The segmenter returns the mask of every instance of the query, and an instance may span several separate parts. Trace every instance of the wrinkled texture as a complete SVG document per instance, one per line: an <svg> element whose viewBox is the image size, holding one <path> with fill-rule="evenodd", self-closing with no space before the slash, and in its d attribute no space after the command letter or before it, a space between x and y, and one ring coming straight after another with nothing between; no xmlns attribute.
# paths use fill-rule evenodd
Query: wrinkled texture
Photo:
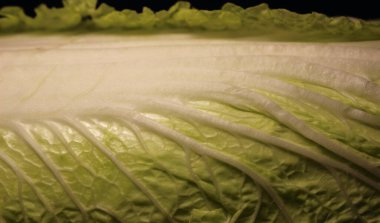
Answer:
<svg viewBox="0 0 380 223"><path fill-rule="evenodd" d="M375 223L379 221L380 211L380 97L379 42L347 43L303 43L269 42L252 39L219 39L201 38L190 35L166 35L153 36L69 35L35 36L22 35L4 36L0 38L0 144L0 223L29 222L189 222L193 223L304 222L362 222Z"/></svg>
<svg viewBox="0 0 380 223"><path fill-rule="evenodd" d="M348 17L328 17L320 13L299 14L283 9L270 9L265 3L245 9L230 3L225 4L220 10L209 11L192 8L188 2L179 1L169 9L154 13L151 9L145 7L141 13L127 9L119 11L105 4L101 4L96 8L96 0L64 0L64 8L48 8L43 4L35 9L36 17L32 18L25 15L20 7L5 7L0 10L0 31L5 33L38 31L43 32L70 31L110 31L123 33L133 30L148 32L154 30L169 31L196 32L200 34L215 33L232 34L228 32L233 31L233 35L268 36L274 39L300 41L328 41L333 40L337 41L358 40L371 40L380 38L380 20L369 21Z"/></svg>

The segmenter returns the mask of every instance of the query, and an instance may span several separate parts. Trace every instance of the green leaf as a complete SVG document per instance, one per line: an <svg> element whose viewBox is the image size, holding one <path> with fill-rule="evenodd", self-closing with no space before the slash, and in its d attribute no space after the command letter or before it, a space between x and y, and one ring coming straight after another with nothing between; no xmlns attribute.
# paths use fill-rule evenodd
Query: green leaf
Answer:
<svg viewBox="0 0 380 223"><path fill-rule="evenodd" d="M27 18L22 9L18 7L5 7L0 10L0 30L19 30L23 29L25 25L25 21Z"/></svg>
<svg viewBox="0 0 380 223"><path fill-rule="evenodd" d="M347 17L328 17L320 13L299 14L283 9L270 9L265 3L245 9L230 3L225 4L220 10L209 11L192 8L189 2L179 1L167 10L162 10L155 13L146 7L141 13L130 10L118 11L103 3L96 9L97 0L91 0L82 1L76 0L65 0L63 8L56 9L43 6L36 8L38 16L34 19L27 16L20 10L6 8L0 9L2 15L0 28L3 32L48 31L68 30L73 31L84 31L89 32L103 30L117 30L121 33L126 30L155 31L177 31L186 32L197 31L197 34L204 34L244 36L264 36L279 40L316 41L347 41L380 39L380 26L378 20L368 21Z"/></svg>
<svg viewBox="0 0 380 223"><path fill-rule="evenodd" d="M36 17L33 19L28 18L26 21L26 25L28 29L37 30L65 30L74 28L80 24L82 19L80 14L76 12L71 10L71 8L65 7L67 8L50 9L45 5L41 5L35 9L36 13Z"/></svg>
<svg viewBox="0 0 380 223"><path fill-rule="evenodd" d="M270 41L264 38L217 38L168 33L157 35L119 35L108 33L105 35L6 35L0 37L0 90L0 219L0 223L29 222L74 222L97 223L149 222L160 223L227 223L270 222L274 223L361 222L376 222L380 213L380 90L379 41L335 43L310 43ZM145 7L141 14L130 10L116 11L101 5L96 18L106 29L115 28L134 29L143 25L153 29L159 25L156 18L170 27L191 25L200 30L204 24L192 23L190 17L200 12L205 16L211 16L221 29L232 29L230 15L239 15L235 10L207 12L184 7L169 15L168 11L162 12L162 18ZM54 14L45 13L46 7L40 7L36 18L40 24ZM272 18L277 13L295 16L287 12L278 11L264 13L265 18ZM57 22L61 18L63 9L56 11ZM21 12L8 10L10 16ZM272 28L284 25L280 20ZM347 22L338 20L337 25Z"/></svg>
<svg viewBox="0 0 380 223"><path fill-rule="evenodd" d="M87 16L91 14L95 10L97 2L97 0L63 0L63 3L64 7L78 13L82 16Z"/></svg>

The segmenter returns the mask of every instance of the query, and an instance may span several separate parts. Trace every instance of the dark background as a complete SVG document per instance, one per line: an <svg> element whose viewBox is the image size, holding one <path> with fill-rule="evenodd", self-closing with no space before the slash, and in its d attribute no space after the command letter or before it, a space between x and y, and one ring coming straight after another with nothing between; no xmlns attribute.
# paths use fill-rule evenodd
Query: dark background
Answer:
<svg viewBox="0 0 380 223"><path fill-rule="evenodd" d="M339 1L331 0L227 0L223 1L219 0L189 0L194 8L211 10L214 9L220 9L223 4L227 2L232 2L245 8L262 3L267 3L272 8L283 8L300 13L319 12L331 16L350 16L365 19L380 19L380 0L364 0L360 1L354 0ZM177 1L175 0L99 0L112 6L119 10L128 8L140 11L145 5L155 11L167 9ZM0 0L0 7L7 6L21 6L27 14L33 16L34 12L33 9L40 4L44 3L51 7L62 7L62 0Z"/></svg>

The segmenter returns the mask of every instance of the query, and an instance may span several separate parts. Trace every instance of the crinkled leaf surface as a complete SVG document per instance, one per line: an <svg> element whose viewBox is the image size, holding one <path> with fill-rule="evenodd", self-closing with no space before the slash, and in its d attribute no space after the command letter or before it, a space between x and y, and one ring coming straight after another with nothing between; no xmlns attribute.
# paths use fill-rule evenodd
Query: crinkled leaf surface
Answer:
<svg viewBox="0 0 380 223"><path fill-rule="evenodd" d="M5 33L24 32L54 32L61 31L77 32L110 31L120 33L127 33L134 30L145 32L154 31L191 31L206 35L210 32L229 34L247 36L263 36L278 40L323 41L369 40L380 39L380 20L365 21L360 19L345 17L328 17L320 13L299 14L283 9L270 9L266 3L245 9L230 3L225 4L220 10L199 10L191 7L190 3L183 1L179 1L169 9L160 11L155 13L148 8L144 8L140 13L130 10L118 11L103 3L96 7L96 0L64 0L64 8L48 8L42 4L35 10L37 15L34 19L25 15L21 8L13 7L5 7L0 10L0 31Z"/></svg>
<svg viewBox="0 0 380 223"><path fill-rule="evenodd" d="M0 78L1 125L0 132L0 222L240 222L378 222L380 214L380 174L379 163L380 153L379 42L347 43L296 43L259 41L251 38L228 40L195 37L191 35L116 36L110 35L65 35L37 36L25 35L4 36L0 40L1 73Z"/></svg>
<svg viewBox="0 0 380 223"><path fill-rule="evenodd" d="M141 13L129 10L117 11L104 3L96 7L96 0L79 1L65 0L63 8L50 9L43 5L36 8L36 18L27 17L19 7L0 8L0 31L9 34L0 36L0 223L29 222L56 223L71 222L208 223L357 222L378 223L380 218L380 62L379 22L342 17L331 18L316 13L301 15L284 10L271 10L265 4L246 9L227 3L221 10L209 11L193 9L188 2L179 2L168 10L154 12L145 7ZM378 40L363 42L336 42L348 40ZM189 34L172 34L173 30Z"/></svg>

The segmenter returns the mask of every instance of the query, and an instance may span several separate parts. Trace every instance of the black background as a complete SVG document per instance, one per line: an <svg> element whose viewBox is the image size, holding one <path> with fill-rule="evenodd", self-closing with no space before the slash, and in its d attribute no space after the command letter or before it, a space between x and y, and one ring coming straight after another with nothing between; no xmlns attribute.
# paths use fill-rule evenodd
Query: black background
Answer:
<svg viewBox="0 0 380 223"><path fill-rule="evenodd" d="M215 9L220 9L223 4L227 2L232 2L245 8L262 3L267 3L272 8L283 8L300 13L319 12L331 16L350 16L365 19L380 19L380 0L372 0L352 1L348 0L344 1L324 0L244 0L227 0L223 1L219 0L189 0L193 7L200 9L206 9L210 10ZM155 11L167 9L177 1L175 0L100 0L99 2L108 4L119 10L128 8L140 11L145 5ZM0 0L0 7L7 6L21 6L25 10L27 14L33 16L34 12L33 9L40 4L44 3L51 7L62 7L62 0Z"/></svg>

